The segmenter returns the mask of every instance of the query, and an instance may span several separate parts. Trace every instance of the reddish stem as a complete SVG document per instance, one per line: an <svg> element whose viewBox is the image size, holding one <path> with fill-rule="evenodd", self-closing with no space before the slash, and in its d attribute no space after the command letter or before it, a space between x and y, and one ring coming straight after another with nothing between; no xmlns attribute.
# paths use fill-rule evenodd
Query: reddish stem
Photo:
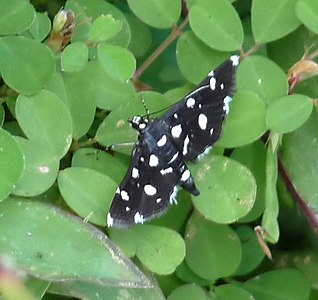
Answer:
<svg viewBox="0 0 318 300"><path fill-rule="evenodd" d="M134 80L138 79L142 74L158 57L175 39L181 35L183 29L188 23L188 15L180 25L179 27L173 28L172 32L171 33L163 43L156 49L142 65L141 67L137 69L133 77Z"/></svg>
<svg viewBox="0 0 318 300"><path fill-rule="evenodd" d="M301 197L292 182L285 168L281 159L279 159L279 169L280 173L284 179L288 189L291 194L302 211L309 223L312 227L316 235L318 236L318 220L315 214L311 208Z"/></svg>

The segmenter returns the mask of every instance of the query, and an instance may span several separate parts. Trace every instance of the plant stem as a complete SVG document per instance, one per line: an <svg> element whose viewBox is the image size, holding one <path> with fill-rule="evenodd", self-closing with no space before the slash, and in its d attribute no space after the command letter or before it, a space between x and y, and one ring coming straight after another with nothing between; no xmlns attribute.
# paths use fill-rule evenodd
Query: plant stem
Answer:
<svg viewBox="0 0 318 300"><path fill-rule="evenodd" d="M158 57L175 39L181 35L183 29L188 23L188 16L186 16L184 20L180 25L179 27L173 28L172 32L170 34L164 42L156 49L142 65L141 67L137 69L133 77L134 80L138 79L142 74Z"/></svg>
<svg viewBox="0 0 318 300"><path fill-rule="evenodd" d="M280 173L285 181L286 184L289 191L295 200L299 207L301 209L307 220L311 226L315 234L318 235L318 221L317 217L311 207L302 198L293 184L285 168L281 159L279 159L279 169Z"/></svg>

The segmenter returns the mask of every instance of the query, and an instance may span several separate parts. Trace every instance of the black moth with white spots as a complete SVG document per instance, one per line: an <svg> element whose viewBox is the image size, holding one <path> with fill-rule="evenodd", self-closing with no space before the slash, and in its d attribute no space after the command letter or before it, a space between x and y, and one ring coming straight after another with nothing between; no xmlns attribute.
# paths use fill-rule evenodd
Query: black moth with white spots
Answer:
<svg viewBox="0 0 318 300"><path fill-rule="evenodd" d="M133 128L139 131L139 141L133 152L131 164L122 182L117 190L107 217L107 226L129 227L136 223L141 223L163 213L169 205L176 201L178 186L182 187L195 196L200 195L193 178L184 161L199 159L210 150L212 145L219 139L225 115L229 113L229 105L235 88L236 70L239 63L239 56L231 56L230 58L207 76L194 91L189 94L162 116L151 122L139 116L135 116L130 122Z"/></svg>

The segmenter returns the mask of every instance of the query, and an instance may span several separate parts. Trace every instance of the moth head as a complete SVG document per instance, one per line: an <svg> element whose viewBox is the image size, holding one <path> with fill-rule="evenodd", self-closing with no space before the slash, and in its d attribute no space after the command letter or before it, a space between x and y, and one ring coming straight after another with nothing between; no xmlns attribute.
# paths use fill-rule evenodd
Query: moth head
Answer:
<svg viewBox="0 0 318 300"><path fill-rule="evenodd" d="M146 128L146 127L148 123L148 119L146 119L143 117L139 115L136 116L135 116L131 119L128 120L128 121L132 127L133 128L139 131L141 131Z"/></svg>

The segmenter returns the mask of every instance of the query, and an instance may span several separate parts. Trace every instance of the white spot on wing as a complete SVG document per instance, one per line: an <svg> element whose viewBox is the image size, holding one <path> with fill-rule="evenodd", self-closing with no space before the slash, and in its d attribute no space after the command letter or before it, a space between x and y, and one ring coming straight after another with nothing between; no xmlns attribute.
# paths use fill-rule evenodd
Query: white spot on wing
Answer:
<svg viewBox="0 0 318 300"><path fill-rule="evenodd" d="M214 131L214 128L211 128L210 131L210 135L212 135Z"/></svg>
<svg viewBox="0 0 318 300"><path fill-rule="evenodd" d="M223 101L224 104L223 109L227 115L229 113L230 107L229 105L232 100L232 97L228 96L226 96Z"/></svg>
<svg viewBox="0 0 318 300"><path fill-rule="evenodd" d="M179 153L177 151L173 156L168 163L169 164L173 162L178 156Z"/></svg>
<svg viewBox="0 0 318 300"><path fill-rule="evenodd" d="M188 148L189 140L189 136L187 135L184 141L183 150L183 155L186 155L188 151L187 146Z"/></svg>
<svg viewBox="0 0 318 300"><path fill-rule="evenodd" d="M146 127L146 123L140 123L138 127L140 128L138 129L144 129Z"/></svg>
<svg viewBox="0 0 318 300"><path fill-rule="evenodd" d="M220 85L222 91L224 88L224 84L222 83Z"/></svg>
<svg viewBox="0 0 318 300"><path fill-rule="evenodd" d="M111 216L109 212L107 215L107 225L108 227L112 227L113 226L113 222L114 220Z"/></svg>
<svg viewBox="0 0 318 300"><path fill-rule="evenodd" d="M214 70L211 70L208 74L208 76L214 76Z"/></svg>
<svg viewBox="0 0 318 300"><path fill-rule="evenodd" d="M161 147L165 145L167 140L166 135L163 135L157 142L158 147Z"/></svg>
<svg viewBox="0 0 318 300"><path fill-rule="evenodd" d="M137 213L134 215L134 221L136 224L139 223L143 224L144 220L143 214L142 216L139 212L135 212Z"/></svg>
<svg viewBox="0 0 318 300"><path fill-rule="evenodd" d="M139 176L139 170L137 168L133 167L132 172L132 177L134 178L138 178Z"/></svg>
<svg viewBox="0 0 318 300"><path fill-rule="evenodd" d="M186 102L186 106L189 108L193 108L193 107L195 103L196 102L194 98L188 98Z"/></svg>
<svg viewBox="0 0 318 300"><path fill-rule="evenodd" d="M216 78L215 77L211 77L210 80L210 89L214 91L216 87Z"/></svg>
<svg viewBox="0 0 318 300"><path fill-rule="evenodd" d="M190 175L190 171L189 170L185 170L181 177L181 181L183 181L183 182L189 179L191 174Z"/></svg>
<svg viewBox="0 0 318 300"><path fill-rule="evenodd" d="M156 203L160 203L162 199L161 198L157 198L156 201Z"/></svg>
<svg viewBox="0 0 318 300"><path fill-rule="evenodd" d="M176 113L174 113L174 118L178 119L176 118L178 118L178 114Z"/></svg>
<svg viewBox="0 0 318 300"><path fill-rule="evenodd" d="M207 126L207 120L208 122L206 115L202 113L198 116L198 121L199 127L203 130L205 130Z"/></svg>
<svg viewBox="0 0 318 300"><path fill-rule="evenodd" d="M149 160L149 166L152 167L156 167L159 163L158 157L156 155L152 154L151 153Z"/></svg>
<svg viewBox="0 0 318 300"><path fill-rule="evenodd" d="M144 191L147 195L152 196L156 194L157 190L155 187L149 184L146 184L144 187Z"/></svg>
<svg viewBox="0 0 318 300"><path fill-rule="evenodd" d="M201 86L196 89L189 94L188 95L189 98L191 96L198 93L199 91L207 89L209 86L210 85L204 85L202 86Z"/></svg>
<svg viewBox="0 0 318 300"><path fill-rule="evenodd" d="M130 207L126 206L125 210L127 211L125 212L128 212L132 209Z"/></svg>
<svg viewBox="0 0 318 300"><path fill-rule="evenodd" d="M120 195L121 193L121 198L125 201L129 201L129 196L127 192L128 191L122 190L121 189Z"/></svg>
<svg viewBox="0 0 318 300"><path fill-rule="evenodd" d="M160 170L160 173L163 175L170 173L174 172L173 171L172 167L167 167L169 168Z"/></svg>
<svg viewBox="0 0 318 300"><path fill-rule="evenodd" d="M169 200L170 204L174 204L173 203L177 204L177 199L176 199L178 191L178 187L176 186L175 186L171 195L170 196Z"/></svg>
<svg viewBox="0 0 318 300"><path fill-rule="evenodd" d="M171 133L174 138L179 138L182 132L181 124L180 124L173 126L171 129Z"/></svg>
<svg viewBox="0 0 318 300"><path fill-rule="evenodd" d="M119 194L120 193L120 189L119 186L116 190L116 194Z"/></svg>
<svg viewBox="0 0 318 300"><path fill-rule="evenodd" d="M144 162L144 157L141 157L140 160L142 162Z"/></svg>
<svg viewBox="0 0 318 300"><path fill-rule="evenodd" d="M233 66L238 66L240 57L237 55L232 55L230 58L230 59L232 62Z"/></svg>

